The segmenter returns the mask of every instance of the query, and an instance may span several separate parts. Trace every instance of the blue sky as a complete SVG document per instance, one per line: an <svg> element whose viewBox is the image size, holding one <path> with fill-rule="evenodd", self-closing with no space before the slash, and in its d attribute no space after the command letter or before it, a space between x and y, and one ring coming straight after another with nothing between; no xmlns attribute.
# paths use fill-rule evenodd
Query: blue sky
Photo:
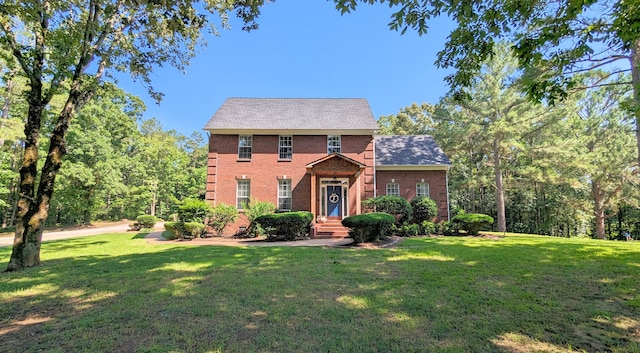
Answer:
<svg viewBox="0 0 640 353"><path fill-rule="evenodd" d="M259 29L248 33L241 30L240 23L233 21L231 30L220 30L220 36L208 38L208 46L200 51L184 74L171 66L155 70L153 76L154 87L166 95L159 106L150 98L141 84L125 79L120 80L120 87L142 98L148 107L144 118L157 117L165 129L174 129L186 135L199 131L227 97L304 98L367 98L375 117L397 113L403 107L412 103L437 102L449 89L442 80L447 72L434 66L437 52L442 49L452 26L448 19L442 18L431 22L428 35L420 37L409 30L402 37L399 32L389 30L387 24L392 11L386 4L373 6L362 5L353 13L341 16L332 1L314 0L278 0L264 6L259 21Z"/></svg>

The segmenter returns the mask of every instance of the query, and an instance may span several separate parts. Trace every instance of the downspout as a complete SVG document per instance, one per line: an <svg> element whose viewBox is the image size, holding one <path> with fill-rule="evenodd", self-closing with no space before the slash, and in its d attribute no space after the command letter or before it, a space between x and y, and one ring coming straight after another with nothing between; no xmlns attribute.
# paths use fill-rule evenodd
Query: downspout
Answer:
<svg viewBox="0 0 640 353"><path fill-rule="evenodd" d="M451 166L447 166L445 177L446 177L446 189L447 207L447 221L450 221L451 217L450 216L450 207L449 194L448 175L449 170Z"/></svg>

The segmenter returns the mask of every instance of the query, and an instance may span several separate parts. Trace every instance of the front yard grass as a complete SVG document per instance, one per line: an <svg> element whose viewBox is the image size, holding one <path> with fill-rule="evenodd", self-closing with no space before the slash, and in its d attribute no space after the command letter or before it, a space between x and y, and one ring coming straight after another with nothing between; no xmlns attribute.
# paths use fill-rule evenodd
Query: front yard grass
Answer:
<svg viewBox="0 0 640 353"><path fill-rule="evenodd" d="M615 242L535 236L410 238L393 248L374 250L343 248L185 246L178 244L150 244L130 233L103 235L43 243L42 266L17 273L0 273L0 351L47 352L508 352L640 352L640 242ZM2 267L8 262L11 248L0 248Z"/></svg>

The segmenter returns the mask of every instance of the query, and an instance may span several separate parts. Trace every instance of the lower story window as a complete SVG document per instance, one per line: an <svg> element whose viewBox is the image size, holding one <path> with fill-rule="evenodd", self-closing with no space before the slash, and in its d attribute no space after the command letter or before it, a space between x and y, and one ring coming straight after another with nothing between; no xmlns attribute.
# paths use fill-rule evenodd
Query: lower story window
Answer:
<svg viewBox="0 0 640 353"><path fill-rule="evenodd" d="M429 197L429 184L427 183L422 182L416 184L416 196L419 197Z"/></svg>
<svg viewBox="0 0 640 353"><path fill-rule="evenodd" d="M250 195L250 181L248 180L238 180L237 183L237 209L241 210L249 203Z"/></svg>
<svg viewBox="0 0 640 353"><path fill-rule="evenodd" d="M292 209L292 197L291 180L279 180L278 193L278 210L284 211L288 211Z"/></svg>
<svg viewBox="0 0 640 353"><path fill-rule="evenodd" d="M387 183L386 186L386 195L391 196L400 196L399 188L399 184L394 182L390 183Z"/></svg>

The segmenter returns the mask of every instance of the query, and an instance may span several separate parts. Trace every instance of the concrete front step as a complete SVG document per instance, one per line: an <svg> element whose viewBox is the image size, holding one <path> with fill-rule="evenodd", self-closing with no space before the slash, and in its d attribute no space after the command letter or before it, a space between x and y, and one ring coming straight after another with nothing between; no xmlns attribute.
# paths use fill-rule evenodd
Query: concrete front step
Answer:
<svg viewBox="0 0 640 353"><path fill-rule="evenodd" d="M315 225L315 238L344 238L348 236L349 228L342 226L341 222L336 220L337 221L328 221L324 223L320 223Z"/></svg>

